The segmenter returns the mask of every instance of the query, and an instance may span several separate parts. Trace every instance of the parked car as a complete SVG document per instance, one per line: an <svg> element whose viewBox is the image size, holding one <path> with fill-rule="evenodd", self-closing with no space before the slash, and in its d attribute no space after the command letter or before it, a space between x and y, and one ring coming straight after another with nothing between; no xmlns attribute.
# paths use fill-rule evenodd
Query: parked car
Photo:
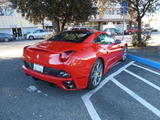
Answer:
<svg viewBox="0 0 160 120"><path fill-rule="evenodd" d="M103 31L110 35L121 35L123 33L121 31L115 28L107 28Z"/></svg>
<svg viewBox="0 0 160 120"><path fill-rule="evenodd" d="M129 34L130 35L134 33L138 32L138 27L131 27L131 28L124 31L124 34ZM142 31L144 34L145 31L142 27Z"/></svg>
<svg viewBox="0 0 160 120"><path fill-rule="evenodd" d="M31 76L36 79L39 79L50 82L55 84L61 88L67 90L76 90L86 88L92 89L98 86L102 80L103 76L108 70L110 68L117 62L121 60L123 61L126 59L127 51L127 44L122 41L113 39L113 38L104 32L87 30L81 30L77 31L66 31L52 37L46 41L42 41L34 45L24 47L23 58L24 62L23 69L26 74Z"/></svg>
<svg viewBox="0 0 160 120"><path fill-rule="evenodd" d="M0 42L6 42L15 40L15 37L13 35L6 33L0 33Z"/></svg>
<svg viewBox="0 0 160 120"><path fill-rule="evenodd" d="M26 38L32 40L42 38L44 38L49 35L53 34L53 32L49 32L45 30L41 29L37 29L39 30L36 30L33 32L26 35Z"/></svg>

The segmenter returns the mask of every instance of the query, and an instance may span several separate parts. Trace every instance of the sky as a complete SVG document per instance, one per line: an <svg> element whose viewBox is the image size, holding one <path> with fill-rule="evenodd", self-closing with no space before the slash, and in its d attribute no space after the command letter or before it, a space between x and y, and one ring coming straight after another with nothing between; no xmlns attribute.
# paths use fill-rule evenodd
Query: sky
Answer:
<svg viewBox="0 0 160 120"><path fill-rule="evenodd" d="M146 16L141 20L146 23L150 21L151 21L150 23L150 27L157 29L159 29L160 31L160 21L159 23L160 19L160 11L158 11L158 12L154 14L149 16ZM151 20L151 19L152 19L153 20Z"/></svg>

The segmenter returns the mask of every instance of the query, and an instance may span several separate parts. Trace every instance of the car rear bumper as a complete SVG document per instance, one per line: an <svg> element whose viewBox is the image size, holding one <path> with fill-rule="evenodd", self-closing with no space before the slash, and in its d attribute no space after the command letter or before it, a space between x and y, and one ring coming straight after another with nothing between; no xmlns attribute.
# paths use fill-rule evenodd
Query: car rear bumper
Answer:
<svg viewBox="0 0 160 120"><path fill-rule="evenodd" d="M44 74L39 72L37 72L28 68L27 68L23 65L22 67L23 69L26 74L39 79L42 80L56 84L57 86L65 90L71 91L74 90L82 89L86 87L87 86L82 86L78 85L78 84L75 79L74 81L73 78L65 78L57 77L49 75ZM71 83L75 85L75 88L72 89L68 89L64 84L64 82L69 82L67 81L73 82Z"/></svg>

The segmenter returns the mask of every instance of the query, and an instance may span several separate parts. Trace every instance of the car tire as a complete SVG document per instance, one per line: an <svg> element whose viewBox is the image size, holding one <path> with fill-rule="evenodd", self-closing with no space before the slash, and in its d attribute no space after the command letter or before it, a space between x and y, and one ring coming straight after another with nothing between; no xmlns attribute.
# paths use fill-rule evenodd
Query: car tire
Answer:
<svg viewBox="0 0 160 120"><path fill-rule="evenodd" d="M4 38L4 42L9 42L9 38Z"/></svg>
<svg viewBox="0 0 160 120"><path fill-rule="evenodd" d="M29 40L34 40L34 36L29 36Z"/></svg>
<svg viewBox="0 0 160 120"><path fill-rule="evenodd" d="M124 47L123 53L121 61L125 61L127 58L128 52L128 48L126 47Z"/></svg>
<svg viewBox="0 0 160 120"><path fill-rule="evenodd" d="M89 89L93 89L97 87L100 83L102 80L103 74L103 70L104 68L102 60L98 59L97 59L95 63L94 63L90 72L88 83L88 87Z"/></svg>

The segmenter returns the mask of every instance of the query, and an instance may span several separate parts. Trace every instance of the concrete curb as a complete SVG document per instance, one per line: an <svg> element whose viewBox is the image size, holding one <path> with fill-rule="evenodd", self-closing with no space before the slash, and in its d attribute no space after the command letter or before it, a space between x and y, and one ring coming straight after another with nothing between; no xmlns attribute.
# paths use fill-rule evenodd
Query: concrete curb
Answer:
<svg viewBox="0 0 160 120"><path fill-rule="evenodd" d="M158 62L147 59L136 56L132 55L133 54L128 54L127 58L141 63L144 64L148 65L155 68L160 69L160 63Z"/></svg>

